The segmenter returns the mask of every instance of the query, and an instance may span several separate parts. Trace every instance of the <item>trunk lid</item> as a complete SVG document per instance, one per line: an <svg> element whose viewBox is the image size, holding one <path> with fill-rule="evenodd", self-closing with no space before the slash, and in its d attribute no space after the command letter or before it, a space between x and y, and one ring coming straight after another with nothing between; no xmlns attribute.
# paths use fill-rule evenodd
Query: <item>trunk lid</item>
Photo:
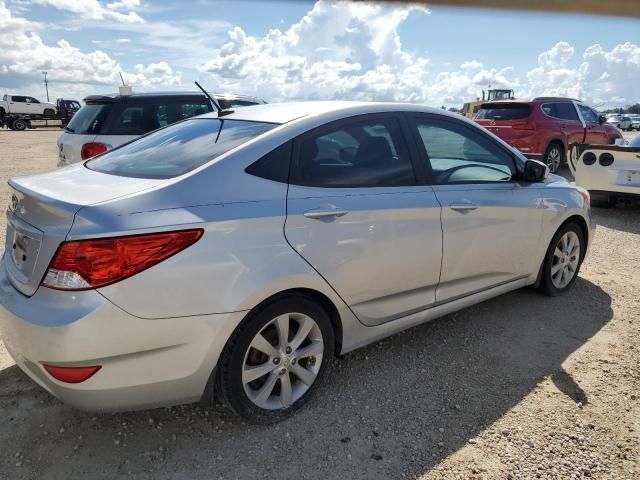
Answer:
<svg viewBox="0 0 640 480"><path fill-rule="evenodd" d="M35 293L57 248L66 237L73 224L75 215L82 207L103 202L151 188L160 184L161 180L138 179L115 176L92 171L80 164L68 168L31 176L13 178L9 180L11 197L7 213L7 227L4 264L12 284L22 293L29 296Z"/></svg>
<svg viewBox="0 0 640 480"><path fill-rule="evenodd" d="M510 102L496 102L482 104L474 120L481 125L499 137L508 142L524 138L529 137L535 134L535 125L530 122L529 118L532 112L532 108L530 104L526 103Z"/></svg>

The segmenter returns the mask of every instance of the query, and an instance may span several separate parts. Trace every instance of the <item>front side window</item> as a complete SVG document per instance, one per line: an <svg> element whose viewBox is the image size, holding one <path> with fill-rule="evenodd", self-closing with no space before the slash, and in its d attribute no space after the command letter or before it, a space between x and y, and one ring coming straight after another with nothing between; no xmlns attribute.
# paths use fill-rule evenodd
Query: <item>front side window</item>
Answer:
<svg viewBox="0 0 640 480"><path fill-rule="evenodd" d="M582 116L585 122L590 123L598 123L598 115L590 108L584 105L580 104L578 104L579 109Z"/></svg>
<svg viewBox="0 0 640 480"><path fill-rule="evenodd" d="M358 121L316 134L307 135L300 142L291 182L295 184L320 187L376 187L416 185L416 178L399 122L394 118Z"/></svg>
<svg viewBox="0 0 640 480"><path fill-rule="evenodd" d="M480 134L465 126L459 126L453 123L426 119L418 119L416 123L418 132L426 150L431 166L434 182L440 184L502 182L510 182L516 172L514 162L511 156Z"/></svg>
<svg viewBox="0 0 640 480"><path fill-rule="evenodd" d="M170 126L106 153L86 164L87 168L103 173L136 178L166 179L184 174L220 156L234 148L253 139L274 128L276 124L212 118L213 119L196 119Z"/></svg>

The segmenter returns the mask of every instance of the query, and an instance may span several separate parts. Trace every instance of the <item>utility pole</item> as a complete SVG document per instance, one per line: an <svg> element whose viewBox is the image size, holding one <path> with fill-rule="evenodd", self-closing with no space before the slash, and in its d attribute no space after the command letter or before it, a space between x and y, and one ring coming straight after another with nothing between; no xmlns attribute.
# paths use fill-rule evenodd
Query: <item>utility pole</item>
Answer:
<svg viewBox="0 0 640 480"><path fill-rule="evenodd" d="M43 71L42 74L44 78L44 83L46 91L47 101L47 102L51 101L49 99L48 85L47 76L47 71Z"/></svg>

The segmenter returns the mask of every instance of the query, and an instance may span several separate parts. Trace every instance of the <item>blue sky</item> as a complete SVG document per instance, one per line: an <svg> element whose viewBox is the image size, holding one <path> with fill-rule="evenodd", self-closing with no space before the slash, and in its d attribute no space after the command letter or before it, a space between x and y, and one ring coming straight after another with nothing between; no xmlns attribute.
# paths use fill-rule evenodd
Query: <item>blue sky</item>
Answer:
<svg viewBox="0 0 640 480"><path fill-rule="evenodd" d="M0 90L41 95L40 70L48 70L53 94L76 95L114 91L119 70L136 90L191 88L193 80L201 80L213 90L255 94L270 100L336 98L408 101L455 106L478 95L488 84L513 87L518 95L558 94L580 97L592 102L612 106L640 101L640 21L636 19L459 8L394 6L300 1L224 1L202 0L190 2L127 0L0 0L0 30L16 33L0 37Z"/></svg>

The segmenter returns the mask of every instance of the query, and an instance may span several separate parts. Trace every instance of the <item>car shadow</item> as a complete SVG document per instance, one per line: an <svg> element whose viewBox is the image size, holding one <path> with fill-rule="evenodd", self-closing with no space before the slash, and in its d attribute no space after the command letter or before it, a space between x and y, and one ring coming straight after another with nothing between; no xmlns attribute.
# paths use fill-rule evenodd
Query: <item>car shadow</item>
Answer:
<svg viewBox="0 0 640 480"><path fill-rule="evenodd" d="M593 207L592 210L596 224L612 229L636 234L640 234L640 200L631 199L633 200L623 199L617 203L616 207L608 208L603 208Z"/></svg>
<svg viewBox="0 0 640 480"><path fill-rule="evenodd" d="M174 479L225 478L393 478L421 475L467 443L529 395L541 381L550 377L560 392L577 403L587 404L589 395L562 367L563 362L602 328L612 318L611 297L598 286L580 277L568 295L549 299L528 288L516 291L394 336L335 360L330 380L306 407L284 423L270 426L251 426L221 409L186 406L121 414L87 414L65 406L30 382L15 366L0 372L0 432L0 469L13 478L132 478Z"/></svg>

